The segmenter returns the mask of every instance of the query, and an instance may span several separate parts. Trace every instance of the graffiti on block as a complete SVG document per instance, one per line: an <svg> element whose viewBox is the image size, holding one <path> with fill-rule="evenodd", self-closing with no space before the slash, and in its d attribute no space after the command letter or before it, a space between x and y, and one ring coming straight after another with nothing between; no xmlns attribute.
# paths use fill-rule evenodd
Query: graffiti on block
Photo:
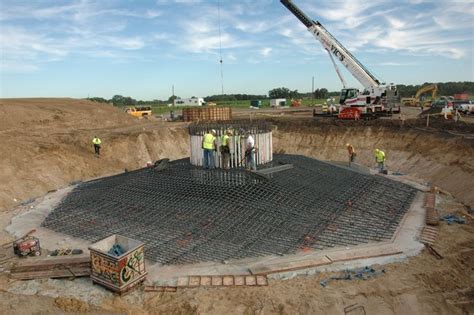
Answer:
<svg viewBox="0 0 474 315"><path fill-rule="evenodd" d="M133 252L124 259L121 263L120 278L122 283L128 283L132 279L138 277L143 274L144 270L144 256L143 247Z"/></svg>
<svg viewBox="0 0 474 315"><path fill-rule="evenodd" d="M93 275L115 285L119 285L119 279L117 270L118 270L117 262L115 262L103 256L99 255L92 254L91 257L92 271Z"/></svg>

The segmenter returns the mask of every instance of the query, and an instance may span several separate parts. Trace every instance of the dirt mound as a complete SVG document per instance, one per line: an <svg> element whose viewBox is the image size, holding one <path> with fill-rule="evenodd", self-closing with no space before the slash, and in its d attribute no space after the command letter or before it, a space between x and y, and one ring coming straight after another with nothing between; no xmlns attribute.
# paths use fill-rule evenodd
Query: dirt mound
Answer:
<svg viewBox="0 0 474 315"><path fill-rule="evenodd" d="M60 99L46 98L33 98L29 99L0 99L0 131L36 127L72 128L89 129L128 125L137 123L137 120L130 116L125 114L119 109L109 104L93 102L86 100L64 98Z"/></svg>

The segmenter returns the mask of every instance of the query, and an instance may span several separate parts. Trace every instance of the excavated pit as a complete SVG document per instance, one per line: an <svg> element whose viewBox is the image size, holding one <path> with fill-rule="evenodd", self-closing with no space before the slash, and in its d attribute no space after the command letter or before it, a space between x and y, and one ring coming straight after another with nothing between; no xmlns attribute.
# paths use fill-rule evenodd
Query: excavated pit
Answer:
<svg viewBox="0 0 474 315"><path fill-rule="evenodd" d="M268 178L238 169L227 172L220 170L205 171L190 164L188 158L170 162L167 169L142 169L80 184L51 212L41 226L93 242L115 233L145 242L147 258L165 264L180 264L233 259L276 254L287 254L307 249L321 249L385 241L391 239L399 224L414 198L416 191L413 187L379 176L369 175L299 155L275 154L273 162L265 167L293 164L293 168L271 174Z"/></svg>

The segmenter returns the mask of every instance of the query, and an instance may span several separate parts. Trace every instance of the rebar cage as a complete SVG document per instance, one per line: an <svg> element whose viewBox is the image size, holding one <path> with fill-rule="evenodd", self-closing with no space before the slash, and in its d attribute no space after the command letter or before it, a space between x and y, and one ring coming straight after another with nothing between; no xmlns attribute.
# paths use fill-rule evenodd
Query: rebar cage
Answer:
<svg viewBox="0 0 474 315"><path fill-rule="evenodd" d="M219 149L222 143L222 137L228 129L232 134L230 137L230 168L238 168L244 166L245 146L246 135L249 134L254 138L255 144L255 161L257 166L265 164L272 161L273 157L272 136L271 124L264 122L221 121L210 123L194 123L189 126L189 130L191 151L190 161L192 165L199 166L203 166L203 154L202 143L204 135L212 130L216 130L216 150L213 155L214 163L213 165L218 168L223 168L222 154Z"/></svg>

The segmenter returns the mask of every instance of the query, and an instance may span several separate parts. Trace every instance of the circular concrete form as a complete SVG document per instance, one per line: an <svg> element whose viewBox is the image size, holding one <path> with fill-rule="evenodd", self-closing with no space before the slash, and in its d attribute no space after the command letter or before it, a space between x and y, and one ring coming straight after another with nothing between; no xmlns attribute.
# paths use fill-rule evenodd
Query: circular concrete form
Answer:
<svg viewBox="0 0 474 315"><path fill-rule="evenodd" d="M222 143L222 137L229 129L232 133L230 140L230 168L238 168L244 166L245 146L246 134L248 133L254 138L256 150L255 158L257 166L271 162L273 157L273 154L271 125L264 122L218 122L214 123L195 123L189 126L189 130L191 149L190 161L192 165L199 166L203 166L203 154L202 143L204 135L214 129L217 133L216 142L218 150L214 154L214 165L218 168L222 168L222 155L219 149Z"/></svg>
<svg viewBox="0 0 474 315"><path fill-rule="evenodd" d="M276 254L288 254L307 249L321 249L370 243L390 240L415 196L417 190L410 186L380 176L368 175L302 156L277 154L273 163L257 173L248 172L236 169L226 172L219 169L205 171L190 164L188 159L173 161L164 169L143 169L79 184L49 215L42 224L46 228L94 242L114 234L119 234L144 242L146 258L165 264L178 264L225 260ZM270 172L276 169L280 172Z"/></svg>

